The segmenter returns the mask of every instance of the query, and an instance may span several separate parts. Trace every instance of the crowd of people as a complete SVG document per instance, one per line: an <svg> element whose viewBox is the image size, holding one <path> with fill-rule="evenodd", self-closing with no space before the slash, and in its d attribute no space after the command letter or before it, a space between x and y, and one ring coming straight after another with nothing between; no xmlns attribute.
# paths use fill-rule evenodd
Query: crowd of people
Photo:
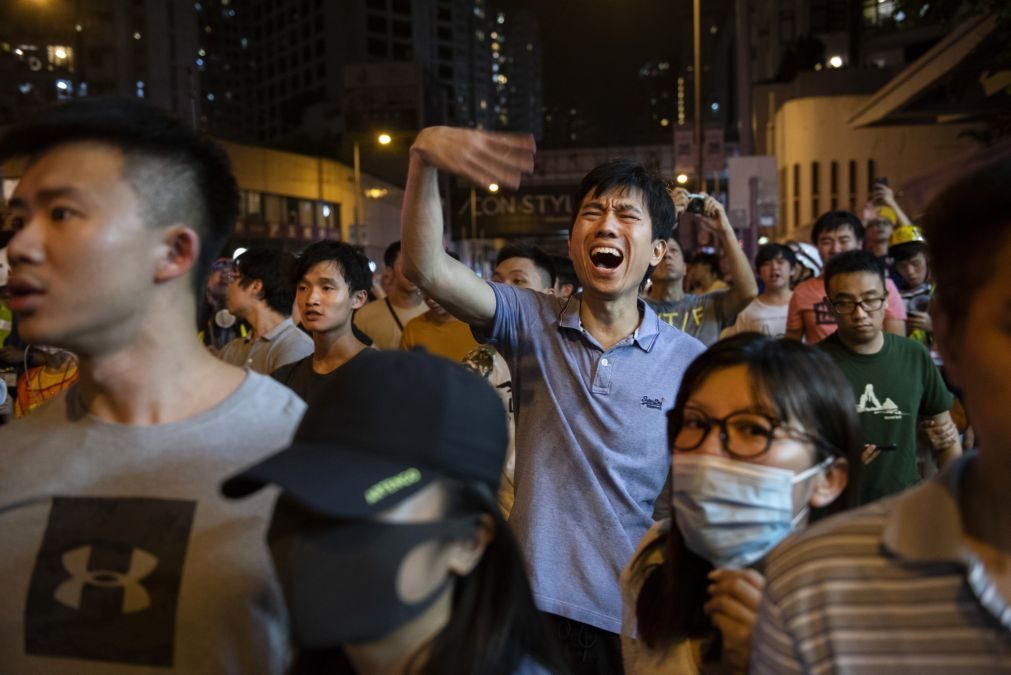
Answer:
<svg viewBox="0 0 1011 675"><path fill-rule="evenodd" d="M531 137L434 126L420 131L410 151L400 240L389 244L378 276L360 250L344 242L317 241L295 255L271 247L249 248L234 260L218 257L238 214L238 189L225 155L212 141L138 99L78 99L44 111L0 136L0 159L25 162L8 207L15 233L8 245L0 359L22 371L12 391L19 418L0 427L0 673L83 673L640 674L718 672L1011 672L1011 415L1011 333L1004 318L1011 304L1011 162L993 164L947 188L915 222L883 181L861 214L832 210L814 222L810 242L764 243L750 260L718 199L671 187L638 163L618 159L593 168L578 185L564 258L521 243L501 248L489 282L445 249L439 173L514 189L534 167ZM705 233L706 246L686 251L686 229Z"/></svg>

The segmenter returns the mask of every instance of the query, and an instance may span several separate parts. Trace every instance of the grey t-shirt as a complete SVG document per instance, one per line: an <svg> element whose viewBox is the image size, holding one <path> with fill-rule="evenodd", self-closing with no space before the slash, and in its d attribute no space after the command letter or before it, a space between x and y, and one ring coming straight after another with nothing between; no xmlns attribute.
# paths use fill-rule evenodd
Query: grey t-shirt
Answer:
<svg viewBox="0 0 1011 675"><path fill-rule="evenodd" d="M219 358L230 364L251 369L259 373L268 375L282 366L296 361L312 354L314 350L313 341L306 333L293 324L291 318L286 318L268 333L253 340L249 336L236 338L224 346L219 354Z"/></svg>
<svg viewBox="0 0 1011 675"><path fill-rule="evenodd" d="M722 330L735 322L737 315L732 309L728 291L716 291L701 295L687 294L677 301L665 302L646 300L661 320L696 338L708 347L718 341Z"/></svg>
<svg viewBox="0 0 1011 675"><path fill-rule="evenodd" d="M263 539L276 493L270 489L245 500L229 501L219 496L219 481L289 443L306 406L294 393L267 377L250 372L235 392L210 410L180 422L150 426L113 425L83 413L74 387L16 423L0 429L0 668L3 673L97 675L259 673L283 673L287 665L287 623L284 604Z"/></svg>

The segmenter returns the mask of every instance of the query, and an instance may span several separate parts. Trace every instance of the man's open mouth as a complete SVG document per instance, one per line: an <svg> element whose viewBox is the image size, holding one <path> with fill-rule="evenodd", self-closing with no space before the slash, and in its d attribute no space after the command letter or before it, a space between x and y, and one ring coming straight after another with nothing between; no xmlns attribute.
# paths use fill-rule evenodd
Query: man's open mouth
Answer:
<svg viewBox="0 0 1011 675"><path fill-rule="evenodd" d="M597 246L590 250L590 259L592 264L597 267L607 269L615 269L623 262L623 254L617 248L602 246Z"/></svg>

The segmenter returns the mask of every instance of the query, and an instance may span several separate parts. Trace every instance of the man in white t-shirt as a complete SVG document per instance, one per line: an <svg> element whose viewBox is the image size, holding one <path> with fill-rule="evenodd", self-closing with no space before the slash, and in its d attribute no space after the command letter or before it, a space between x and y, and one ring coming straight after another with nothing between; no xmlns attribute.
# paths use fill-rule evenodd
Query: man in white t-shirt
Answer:
<svg viewBox="0 0 1011 675"><path fill-rule="evenodd" d="M792 295L791 284L793 269L798 263L793 251L787 246L775 242L761 246L755 258L755 265L763 285L763 291L745 309L740 312L734 325L727 332L727 336L744 332L756 332L776 337L785 337L789 303Z"/></svg>

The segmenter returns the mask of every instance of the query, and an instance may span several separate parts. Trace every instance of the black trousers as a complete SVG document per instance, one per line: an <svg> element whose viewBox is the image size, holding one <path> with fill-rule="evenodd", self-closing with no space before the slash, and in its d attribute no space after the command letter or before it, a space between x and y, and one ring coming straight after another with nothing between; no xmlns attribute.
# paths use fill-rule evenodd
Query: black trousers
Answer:
<svg viewBox="0 0 1011 675"><path fill-rule="evenodd" d="M549 613L543 613L545 621L551 634L554 638L563 659L573 675L624 675L620 636L590 625Z"/></svg>

